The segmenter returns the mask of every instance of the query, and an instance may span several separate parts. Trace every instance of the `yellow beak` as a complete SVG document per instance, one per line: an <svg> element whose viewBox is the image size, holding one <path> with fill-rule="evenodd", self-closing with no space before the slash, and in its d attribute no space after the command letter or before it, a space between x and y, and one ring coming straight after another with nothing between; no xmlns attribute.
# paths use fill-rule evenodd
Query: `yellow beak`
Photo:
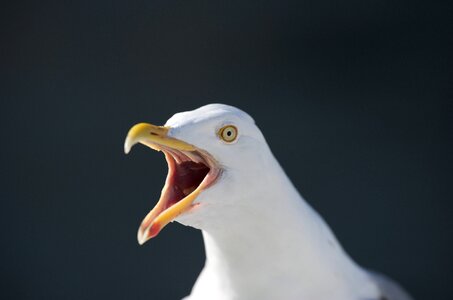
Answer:
<svg viewBox="0 0 453 300"><path fill-rule="evenodd" d="M169 173L160 199L154 208L148 214L144 219L141 224L138 231L138 241L141 245L151 238L157 235L161 229L176 218L176 217L190 208L192 203L201 191L201 187L199 187L180 201L168 208L165 207L167 201L164 191L170 186L172 174L170 174L174 169L174 165L170 165L169 168ZM197 148L185 142L168 136L169 127L157 126L145 123L140 123L135 125L130 129L125 141L124 148L126 155L135 144L140 143L145 145L155 150L159 151L163 148L175 149L181 151L195 151ZM171 164L175 163L173 159L167 157L167 161Z"/></svg>
<svg viewBox="0 0 453 300"><path fill-rule="evenodd" d="M159 145L179 150L188 151L193 151L197 149L194 146L180 140L174 138L168 137L168 132L171 128L163 126L158 126L146 123L138 123L132 127L129 131L125 141L124 148L125 153L128 154L130 150L135 144L140 143L145 145L158 151L162 150Z"/></svg>

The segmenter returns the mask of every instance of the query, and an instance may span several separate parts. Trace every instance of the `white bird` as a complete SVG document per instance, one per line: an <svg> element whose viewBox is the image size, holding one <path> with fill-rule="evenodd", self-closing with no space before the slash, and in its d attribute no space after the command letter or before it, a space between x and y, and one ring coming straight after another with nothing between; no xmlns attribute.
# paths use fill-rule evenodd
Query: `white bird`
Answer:
<svg viewBox="0 0 453 300"><path fill-rule="evenodd" d="M206 252L206 263L189 296L184 299L197 300L243 300L268 300L410 300L410 296L394 282L381 275L367 271L355 263L345 252L326 223L319 215L299 194L273 155L262 133L248 114L234 107L220 104L210 104L194 110L175 114L162 126L140 123L132 127L127 136L124 147L127 154L133 145L140 143L164 153L169 169L165 184L159 201L143 221L138 232L138 240L141 245L159 233L164 226L173 220L202 230Z"/></svg>

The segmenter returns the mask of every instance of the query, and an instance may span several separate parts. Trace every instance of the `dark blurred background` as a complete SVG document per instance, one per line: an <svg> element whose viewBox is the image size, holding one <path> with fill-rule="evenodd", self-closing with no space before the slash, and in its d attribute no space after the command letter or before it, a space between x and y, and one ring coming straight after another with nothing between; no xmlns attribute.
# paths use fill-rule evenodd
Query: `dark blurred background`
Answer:
<svg viewBox="0 0 453 300"><path fill-rule="evenodd" d="M307 201L325 217L349 253L363 266L386 273L401 283L418 299L451 299L453 274L452 253L452 167L453 67L452 62L453 6L451 1L207 1L2 1L0 11L1 188L0 193L1 272L0 291L2 299L178 299L188 294L204 262L203 246L200 231L174 223L143 247L137 245L136 234L139 223L159 197L167 167L162 155L138 146L128 157L123 154L123 141L130 126L142 120L162 125L173 113L216 102L238 106L252 115L264 133L276 156ZM287 140L294 137L298 143L287 145Z"/></svg>

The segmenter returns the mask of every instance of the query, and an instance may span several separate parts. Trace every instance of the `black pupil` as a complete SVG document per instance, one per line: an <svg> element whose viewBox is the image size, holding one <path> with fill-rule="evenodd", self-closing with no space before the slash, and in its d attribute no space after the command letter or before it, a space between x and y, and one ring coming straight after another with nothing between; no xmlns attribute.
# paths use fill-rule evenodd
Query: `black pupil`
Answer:
<svg viewBox="0 0 453 300"><path fill-rule="evenodd" d="M228 132L227 130L227 136L231 136L232 134L233 133L229 130Z"/></svg>

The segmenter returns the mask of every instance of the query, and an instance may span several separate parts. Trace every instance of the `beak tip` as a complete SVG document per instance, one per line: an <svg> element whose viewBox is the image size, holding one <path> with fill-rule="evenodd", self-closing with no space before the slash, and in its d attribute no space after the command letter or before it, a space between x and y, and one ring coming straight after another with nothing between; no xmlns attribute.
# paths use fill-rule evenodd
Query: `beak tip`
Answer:
<svg viewBox="0 0 453 300"><path fill-rule="evenodd" d="M127 154L129 153L131 149L137 142L138 141L134 141L129 135L126 138L126 139L124 143L124 153Z"/></svg>
<svg viewBox="0 0 453 300"><path fill-rule="evenodd" d="M146 237L145 232L142 232L139 230L137 237L138 244L141 246L147 241Z"/></svg>
<svg viewBox="0 0 453 300"><path fill-rule="evenodd" d="M124 149L124 153L127 154L130 152L131 147L127 144L125 142Z"/></svg>
<svg viewBox="0 0 453 300"><path fill-rule="evenodd" d="M161 227L159 224L155 223L154 222L151 226L143 230L142 228L139 228L137 235L137 238L139 245L142 245L152 238L156 236L160 231Z"/></svg>

